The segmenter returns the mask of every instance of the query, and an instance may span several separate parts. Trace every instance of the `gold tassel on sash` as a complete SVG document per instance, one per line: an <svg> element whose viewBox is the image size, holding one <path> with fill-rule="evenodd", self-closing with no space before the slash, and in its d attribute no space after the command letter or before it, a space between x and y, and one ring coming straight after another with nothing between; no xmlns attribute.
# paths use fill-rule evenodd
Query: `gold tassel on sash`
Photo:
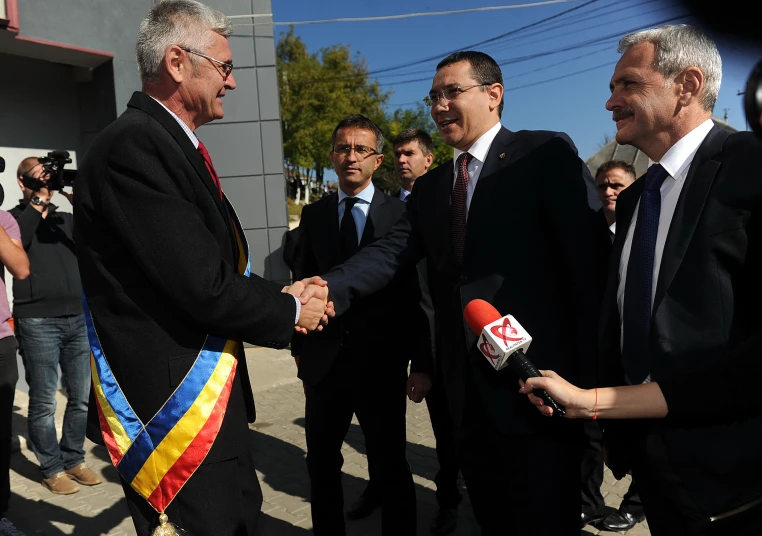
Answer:
<svg viewBox="0 0 762 536"><path fill-rule="evenodd" d="M159 526L152 532L151 536L181 536L176 527L171 523L169 523L167 514L161 513L159 517Z"/></svg>

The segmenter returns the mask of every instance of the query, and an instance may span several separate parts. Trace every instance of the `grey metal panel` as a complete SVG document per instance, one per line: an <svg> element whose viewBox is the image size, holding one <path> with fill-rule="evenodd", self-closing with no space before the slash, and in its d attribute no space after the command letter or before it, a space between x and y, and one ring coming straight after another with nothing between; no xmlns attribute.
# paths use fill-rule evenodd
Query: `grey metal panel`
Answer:
<svg viewBox="0 0 762 536"><path fill-rule="evenodd" d="M270 228L269 231L270 254L268 258L268 269L265 276L267 279L285 284L289 284L291 275L290 271L283 260L282 251L282 247L285 240L285 234L289 228L282 227L278 228Z"/></svg>
<svg viewBox="0 0 762 536"><path fill-rule="evenodd" d="M266 175L264 185L267 209L267 220L269 227L288 227L288 221L285 197L285 182L283 173L276 175Z"/></svg>
<svg viewBox="0 0 762 536"><path fill-rule="evenodd" d="M256 67L256 57L254 47L254 42L251 36L239 35L236 30L234 33L228 40L231 50L235 69L233 72L236 78L238 77L238 69L246 67Z"/></svg>
<svg viewBox="0 0 762 536"><path fill-rule="evenodd" d="M268 227L268 220L265 191L265 180L261 175L252 177L237 177L221 179L222 186L226 195L232 204L244 229L263 229Z"/></svg>
<svg viewBox="0 0 762 536"><path fill-rule="evenodd" d="M198 129L199 138L203 141L209 152L220 177L263 175L260 128L256 122L221 124L210 123Z"/></svg>
<svg viewBox="0 0 762 536"><path fill-rule="evenodd" d="M260 116L262 120L280 120L279 98L277 72L275 67L258 67L258 80Z"/></svg>
<svg viewBox="0 0 762 536"><path fill-rule="evenodd" d="M236 83L236 90L227 92L224 98L224 105L225 115L223 119L216 122L216 124L220 124L235 122L255 121L259 120L259 108L258 99L251 97L256 94L257 84L257 70L254 68L249 68L239 69L237 68L232 72Z"/></svg>
<svg viewBox="0 0 762 536"><path fill-rule="evenodd" d="M251 261L251 272L261 277L265 277L267 261L269 254L269 241L267 229L257 229L255 230L245 230L244 232L249 246Z"/></svg>
<svg viewBox="0 0 762 536"><path fill-rule="evenodd" d="M274 37L262 37L258 36L254 38L256 53L257 66L276 66L276 59L274 41Z"/></svg>
<svg viewBox="0 0 762 536"><path fill-rule="evenodd" d="M261 129L264 170L264 174L283 174L283 154L280 121L262 121L260 124Z"/></svg>

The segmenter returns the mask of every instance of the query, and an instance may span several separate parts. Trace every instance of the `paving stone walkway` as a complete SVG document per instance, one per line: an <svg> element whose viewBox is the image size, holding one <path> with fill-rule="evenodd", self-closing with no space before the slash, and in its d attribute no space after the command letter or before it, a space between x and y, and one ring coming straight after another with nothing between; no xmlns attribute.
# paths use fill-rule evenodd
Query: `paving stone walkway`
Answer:
<svg viewBox="0 0 762 536"><path fill-rule="evenodd" d="M306 444L304 429L304 398L301 383L294 380L295 368L288 352L253 348L247 350L247 359L252 378L257 406L258 422L251 426L251 438L264 498L259 536L308 536L311 532L311 519L308 499L309 485L305 462ZM110 464L106 450L88 441L86 462L104 477L104 484L90 488L83 486L81 492L68 496L57 496L42 487L36 460L25 444L27 396L23 391L16 391L13 431L20 436L19 448L13 455L11 465L11 511L7 514L18 527L29 535L135 536L116 470ZM416 486L420 536L429 535L428 524L436 509L433 479L437 468L434 438L425 404L409 403L407 417L408 456ZM343 447L345 502L350 503L364 488L368 473L363 434L354 420ZM348 536L380 536L380 511L366 519L347 523ZM608 506L617 506L629 485L629 480L617 482L607 470L602 490ZM460 508L460 525L454 536L479 536L467 496ZM644 523L627 533L631 536L646 536L650 534ZM60 429L65 399L59 393L57 420ZM599 532L588 526L580 535L615 533Z"/></svg>

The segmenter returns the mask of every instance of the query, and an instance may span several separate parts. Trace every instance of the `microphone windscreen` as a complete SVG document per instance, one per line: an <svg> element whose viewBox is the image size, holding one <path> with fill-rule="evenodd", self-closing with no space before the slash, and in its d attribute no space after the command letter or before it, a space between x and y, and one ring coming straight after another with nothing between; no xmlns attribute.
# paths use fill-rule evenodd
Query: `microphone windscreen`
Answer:
<svg viewBox="0 0 762 536"><path fill-rule="evenodd" d="M464 309L464 317L467 324L474 334L479 335L485 326L501 318L500 313L489 303L480 299L476 299L469 302Z"/></svg>

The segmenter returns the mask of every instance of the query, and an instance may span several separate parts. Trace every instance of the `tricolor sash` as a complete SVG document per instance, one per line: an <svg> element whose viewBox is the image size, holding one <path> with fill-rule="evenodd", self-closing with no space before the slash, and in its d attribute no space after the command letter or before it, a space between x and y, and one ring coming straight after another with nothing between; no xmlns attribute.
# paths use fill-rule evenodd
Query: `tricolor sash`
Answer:
<svg viewBox="0 0 762 536"><path fill-rule="evenodd" d="M92 382L102 435L113 464L123 479L159 513L164 525L167 520L163 513L210 451L224 418L237 366L236 355L240 342L208 335L190 371L158 412L145 425L136 415L113 375L98 338L87 302L83 295L83 302L91 353L90 359ZM250 277L251 261L243 230L230 202L224 197L230 213L239 249L237 272Z"/></svg>

